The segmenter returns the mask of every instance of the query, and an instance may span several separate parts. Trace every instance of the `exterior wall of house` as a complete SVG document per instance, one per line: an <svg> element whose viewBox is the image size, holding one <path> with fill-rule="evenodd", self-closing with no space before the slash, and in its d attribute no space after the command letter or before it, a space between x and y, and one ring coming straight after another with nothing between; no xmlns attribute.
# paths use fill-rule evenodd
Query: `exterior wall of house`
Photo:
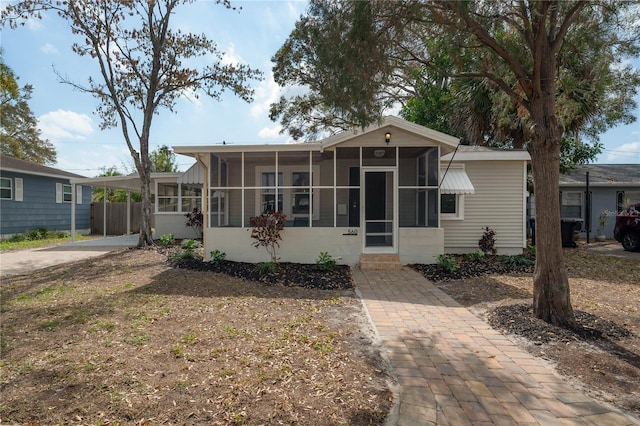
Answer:
<svg viewBox="0 0 640 426"><path fill-rule="evenodd" d="M400 262L403 264L412 264L416 263L429 264L437 262L437 256L443 253L445 237L445 230L442 228L399 228L399 248Z"/></svg>
<svg viewBox="0 0 640 426"><path fill-rule="evenodd" d="M607 219L602 233L608 238L613 238L613 229L615 225L615 217L618 211L618 192L625 192L625 198L629 198L633 202L640 202L640 187L636 186L590 186L591 198L591 206L590 237L594 237L597 233L599 225L599 217L603 212ZM586 220L586 185L568 186L563 185L559 188L561 192L576 192L582 194L582 202L579 218ZM580 234L582 238L586 238L587 225L585 222Z"/></svg>
<svg viewBox="0 0 640 426"><path fill-rule="evenodd" d="M71 231L71 202L58 202L56 184L70 185L68 179L36 175L15 172L1 171L1 177L11 179L12 191L11 199L0 199L0 235L5 238L18 233L23 233L33 229L40 228L56 231ZM76 232L86 233L90 232L90 220L91 186L82 186L82 199L80 204L76 203ZM16 201L16 179L22 179L22 201Z"/></svg>
<svg viewBox="0 0 640 426"><path fill-rule="evenodd" d="M321 252L328 252L339 264L356 265L359 261L359 257L362 250L362 241L359 235L347 235L350 228L286 228L281 233L282 239L277 254L281 262L310 263L315 263ZM217 249L225 252L228 260L247 262L266 262L271 260L266 250L262 247L256 248L252 246L251 228L207 228L205 232L205 258L208 259L210 251Z"/></svg>
<svg viewBox="0 0 640 426"><path fill-rule="evenodd" d="M441 220L441 225L444 229L444 247L446 253L466 253L473 252L479 249L478 242L482 235L484 228L488 226L496 232L496 247L499 254L521 254L526 245L525 208L526 195L525 174L525 161L496 161L484 160L482 161L464 161L465 169L475 189L475 193L464 195L464 220Z"/></svg>
<svg viewBox="0 0 640 426"><path fill-rule="evenodd" d="M197 235L193 228L186 226L187 217L185 217L185 213L155 213L154 238L158 238L163 235L168 234L173 234L176 239L191 239L200 238L200 235Z"/></svg>

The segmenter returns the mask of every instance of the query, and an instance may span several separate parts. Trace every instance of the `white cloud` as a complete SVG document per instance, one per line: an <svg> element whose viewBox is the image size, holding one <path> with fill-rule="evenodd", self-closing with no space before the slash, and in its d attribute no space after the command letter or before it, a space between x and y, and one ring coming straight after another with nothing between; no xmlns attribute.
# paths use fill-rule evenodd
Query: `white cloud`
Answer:
<svg viewBox="0 0 640 426"><path fill-rule="evenodd" d="M228 47L222 57L221 62L224 65L234 65L243 63L242 57L236 53L234 44L230 43Z"/></svg>
<svg viewBox="0 0 640 426"><path fill-rule="evenodd" d="M53 44L49 43L46 43L41 47L41 51L47 55L59 55L59 51L58 50Z"/></svg>
<svg viewBox="0 0 640 426"><path fill-rule="evenodd" d="M67 139L78 140L83 140L94 131L91 118L85 114L80 114L72 111L62 110L57 110L41 115L38 119L39 123L39 127L42 132L42 136L54 142Z"/></svg>
<svg viewBox="0 0 640 426"><path fill-rule="evenodd" d="M282 126L279 124L277 124L271 127L265 127L261 129L258 133L258 137L265 139L276 139L281 137L280 131L282 130Z"/></svg>
<svg viewBox="0 0 640 426"><path fill-rule="evenodd" d="M268 77L260 82L259 86L256 89L254 98L255 100L251 107L250 114L252 117L257 118L264 116L268 113L271 104L277 102L281 94L281 87L274 81L273 74L270 72Z"/></svg>
<svg viewBox="0 0 640 426"><path fill-rule="evenodd" d="M632 163L640 162L640 141L637 141L624 144L610 151L607 157L607 162L612 163Z"/></svg>

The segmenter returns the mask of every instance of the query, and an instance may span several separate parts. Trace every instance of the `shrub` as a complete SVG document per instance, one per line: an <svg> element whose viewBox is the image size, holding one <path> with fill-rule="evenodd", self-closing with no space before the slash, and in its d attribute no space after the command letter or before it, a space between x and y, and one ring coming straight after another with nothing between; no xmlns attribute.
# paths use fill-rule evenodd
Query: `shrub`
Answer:
<svg viewBox="0 0 640 426"><path fill-rule="evenodd" d="M226 253L216 249L210 252L210 262L214 264L221 264L219 263L225 262L224 261L226 257Z"/></svg>
<svg viewBox="0 0 640 426"><path fill-rule="evenodd" d="M495 238L496 232L488 227L486 227L483 232L482 236L479 241L479 247L483 253L487 254L496 255L496 250L495 246L496 242Z"/></svg>
<svg viewBox="0 0 640 426"><path fill-rule="evenodd" d="M169 233L170 234L163 234L160 238L160 242L163 247L167 247L175 244L175 238L173 234Z"/></svg>
<svg viewBox="0 0 640 426"><path fill-rule="evenodd" d="M43 228L35 228L37 229L33 229L26 232L26 239L32 241L46 239L48 235L49 231L47 229Z"/></svg>
<svg viewBox="0 0 640 426"><path fill-rule="evenodd" d="M279 242L282 239L280 233L284 228L286 217L282 212L273 212L250 218L250 224L253 228L251 232L251 238L255 240L252 245L257 248L264 246L271 258L271 263L276 264L278 260L277 256L276 249L280 247Z"/></svg>
<svg viewBox="0 0 640 426"><path fill-rule="evenodd" d="M264 275L262 274L272 273L276 272L277 268L277 263L271 262L262 262L257 265L257 269L259 273L259 274Z"/></svg>
<svg viewBox="0 0 640 426"><path fill-rule="evenodd" d="M188 240L184 240L181 245L181 250L173 257L176 259L193 259L197 257L196 253L196 249L200 247L200 242L190 239Z"/></svg>
<svg viewBox="0 0 640 426"><path fill-rule="evenodd" d="M440 254L437 258L439 266L444 270L451 273L457 271L458 267L456 258L453 256L444 254Z"/></svg>
<svg viewBox="0 0 640 426"><path fill-rule="evenodd" d="M186 225L187 226L192 228L196 234L198 238L202 236L203 220L203 214L201 210L196 206L191 212L184 214L187 218Z"/></svg>
<svg viewBox="0 0 640 426"><path fill-rule="evenodd" d="M511 267L524 266L532 266L535 262L523 255L512 255L510 256L505 256L500 259L500 263L507 266Z"/></svg>
<svg viewBox="0 0 640 426"><path fill-rule="evenodd" d="M484 252L480 250L478 250L472 253L469 253L465 255L465 259L469 261L478 261L482 260L485 256Z"/></svg>
<svg viewBox="0 0 640 426"><path fill-rule="evenodd" d="M321 252L316 262L316 267L321 270L325 271L329 271L335 269L336 264L336 260L327 252Z"/></svg>

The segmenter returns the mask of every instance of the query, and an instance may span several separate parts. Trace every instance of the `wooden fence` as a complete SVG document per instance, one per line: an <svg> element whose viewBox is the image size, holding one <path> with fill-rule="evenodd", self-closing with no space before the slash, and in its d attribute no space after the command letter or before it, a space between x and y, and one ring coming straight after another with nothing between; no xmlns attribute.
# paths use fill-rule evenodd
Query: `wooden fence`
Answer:
<svg viewBox="0 0 640 426"><path fill-rule="evenodd" d="M106 235L122 235L127 234L127 202L118 202L112 203L108 202L106 205ZM103 202L93 202L91 205L91 234L104 235L104 213L105 211ZM131 202L131 206L130 233L139 233L140 227L141 213L142 203L138 202ZM154 225L154 217L152 213L152 228Z"/></svg>

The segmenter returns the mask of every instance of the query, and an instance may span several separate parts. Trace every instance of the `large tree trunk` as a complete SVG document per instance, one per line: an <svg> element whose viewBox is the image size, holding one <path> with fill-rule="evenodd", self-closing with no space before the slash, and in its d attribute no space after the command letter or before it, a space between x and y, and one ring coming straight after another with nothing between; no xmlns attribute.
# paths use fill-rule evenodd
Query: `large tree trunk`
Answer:
<svg viewBox="0 0 640 426"><path fill-rule="evenodd" d="M532 125L528 147L532 160L532 168L534 181L536 233L536 260L533 285L533 308L534 316L554 325L566 326L574 324L575 319L570 300L570 291L568 277L563 258L560 213L559 182L561 129L554 108L555 86L550 79L543 79L540 85L540 91L532 96L531 109L531 116ZM553 75L551 69L547 69L543 66L542 75Z"/></svg>
<svg viewBox="0 0 640 426"><path fill-rule="evenodd" d="M142 193L142 211L138 247L143 247L154 244L152 233L152 216L150 186L150 174L141 175L142 187L141 186Z"/></svg>

